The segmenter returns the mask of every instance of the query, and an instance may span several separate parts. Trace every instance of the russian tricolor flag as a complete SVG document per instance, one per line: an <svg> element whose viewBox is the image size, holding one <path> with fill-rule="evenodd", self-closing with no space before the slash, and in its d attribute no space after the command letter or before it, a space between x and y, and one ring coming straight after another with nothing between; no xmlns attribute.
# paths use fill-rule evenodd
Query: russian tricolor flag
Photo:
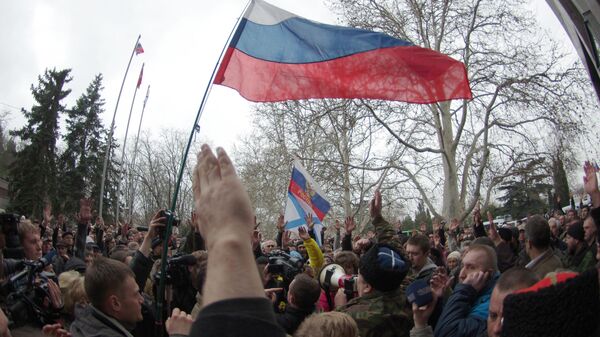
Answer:
<svg viewBox="0 0 600 337"><path fill-rule="evenodd" d="M331 207L328 201L324 198L324 194L319 185L315 183L313 179L297 160L294 161L290 183L288 189L287 199L284 218L287 223L285 229L297 231L298 226L306 225L305 218L307 214L312 214L315 235L317 239L317 243L321 246L321 240L320 235L322 227L322 222L321 222Z"/></svg>
<svg viewBox="0 0 600 337"><path fill-rule="evenodd" d="M253 0L244 15L229 45L215 78L214 82L237 90L242 96L251 101L262 102L316 98L363 98L393 100L415 103L430 103L455 99L471 99L472 96L464 64L436 51L416 46L409 42L394 38L386 34L359 29L322 24L308 20L259 0Z"/></svg>

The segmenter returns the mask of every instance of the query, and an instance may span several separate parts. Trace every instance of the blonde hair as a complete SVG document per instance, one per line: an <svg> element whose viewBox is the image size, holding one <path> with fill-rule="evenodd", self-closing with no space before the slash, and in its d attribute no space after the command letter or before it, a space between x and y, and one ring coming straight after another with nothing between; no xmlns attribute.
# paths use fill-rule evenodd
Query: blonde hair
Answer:
<svg viewBox="0 0 600 337"><path fill-rule="evenodd" d="M30 233L39 234L40 232L39 227L33 224L30 220L26 219L20 221L17 227L17 230L20 241L22 242L26 234Z"/></svg>
<svg viewBox="0 0 600 337"><path fill-rule="evenodd" d="M84 285L84 276L75 271L68 271L60 274L59 277L59 285L64 303L64 312L73 315L75 306L78 304L84 304L89 302Z"/></svg>
<svg viewBox="0 0 600 337"><path fill-rule="evenodd" d="M296 331L293 337L359 337L359 332L358 327L354 319L347 314L339 312L324 312L326 313L313 314L304 320Z"/></svg>

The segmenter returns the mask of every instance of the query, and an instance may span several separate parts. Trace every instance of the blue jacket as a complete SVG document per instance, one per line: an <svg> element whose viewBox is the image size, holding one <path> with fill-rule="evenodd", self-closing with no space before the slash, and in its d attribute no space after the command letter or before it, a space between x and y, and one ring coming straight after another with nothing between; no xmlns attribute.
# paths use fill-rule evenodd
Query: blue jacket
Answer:
<svg viewBox="0 0 600 337"><path fill-rule="evenodd" d="M482 291L478 293L472 286L459 283L445 305L434 332L435 337L475 337L479 336L486 331L489 305L491 294L499 275L498 273L490 280Z"/></svg>

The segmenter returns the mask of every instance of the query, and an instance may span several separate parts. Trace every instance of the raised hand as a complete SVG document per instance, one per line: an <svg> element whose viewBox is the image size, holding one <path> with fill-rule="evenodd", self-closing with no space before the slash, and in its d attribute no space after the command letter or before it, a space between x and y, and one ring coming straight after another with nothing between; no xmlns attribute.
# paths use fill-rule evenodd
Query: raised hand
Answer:
<svg viewBox="0 0 600 337"><path fill-rule="evenodd" d="M345 230L347 234L351 234L354 230L356 227L353 217L347 216L349 217L346 217L344 225L345 226Z"/></svg>
<svg viewBox="0 0 600 337"><path fill-rule="evenodd" d="M283 232L285 230L285 226L286 222L284 220L284 215L282 214L280 214L277 220L276 226L279 232Z"/></svg>
<svg viewBox="0 0 600 337"><path fill-rule="evenodd" d="M370 214L371 218L373 218L381 216L382 206L382 199L381 194L379 190L376 190L373 198L370 203Z"/></svg>
<svg viewBox="0 0 600 337"><path fill-rule="evenodd" d="M474 210L473 215L473 221L475 225L478 225L481 221L480 205L479 201L478 201Z"/></svg>
<svg viewBox="0 0 600 337"><path fill-rule="evenodd" d="M438 298L442 297L445 290L453 283L454 277L449 277L446 273L443 267L439 267L434 273L430 281L430 285L434 299L434 302Z"/></svg>
<svg viewBox="0 0 600 337"><path fill-rule="evenodd" d="M186 336L190 333L193 322L192 316L177 308L175 308L172 313L171 317L169 317L165 323L166 332L170 335L182 335Z"/></svg>
<svg viewBox="0 0 600 337"><path fill-rule="evenodd" d="M260 243L262 239L262 235L259 230L255 229L252 234L251 238L252 248L254 250L256 250L260 244Z"/></svg>
<svg viewBox="0 0 600 337"><path fill-rule="evenodd" d="M313 217L311 213L307 213L309 214L306 214L305 219L306 224L311 231L314 227Z"/></svg>
<svg viewBox="0 0 600 337"><path fill-rule="evenodd" d="M248 195L238 176L230 159L222 148L218 148L216 157L208 145L204 144L198 156L198 162L194 170L193 179L193 189L196 211L200 220L199 228L200 232L205 239L209 248L220 239L237 238L241 235L251 238L254 228L253 213Z"/></svg>
<svg viewBox="0 0 600 337"><path fill-rule="evenodd" d="M92 207L93 199L89 198L81 198L80 201L80 209L78 214L77 215L77 219L80 224L87 223L91 222L92 216L92 211L91 213Z"/></svg>
<svg viewBox="0 0 600 337"><path fill-rule="evenodd" d="M285 231L282 236L282 247L285 251L288 248L291 241L291 232L289 231Z"/></svg>
<svg viewBox="0 0 600 337"><path fill-rule="evenodd" d="M484 287L489 278L489 272L487 272L478 271L472 273L467 276L463 282L463 284L467 284L472 286L477 292L481 291Z"/></svg>
<svg viewBox="0 0 600 337"><path fill-rule="evenodd" d="M46 225L50 225L53 218L52 213L52 204L49 202L47 202L44 206L43 212L44 224Z"/></svg>
<svg viewBox="0 0 600 337"><path fill-rule="evenodd" d="M583 178L584 182L584 191L592 197L592 202L594 207L600 207L600 192L598 188L598 182L595 167L587 160L584 165L584 172L585 174Z"/></svg>
<svg viewBox="0 0 600 337"><path fill-rule="evenodd" d="M299 227L298 228L298 232L301 239L305 241L310 239L310 236L306 228L307 227L301 226Z"/></svg>

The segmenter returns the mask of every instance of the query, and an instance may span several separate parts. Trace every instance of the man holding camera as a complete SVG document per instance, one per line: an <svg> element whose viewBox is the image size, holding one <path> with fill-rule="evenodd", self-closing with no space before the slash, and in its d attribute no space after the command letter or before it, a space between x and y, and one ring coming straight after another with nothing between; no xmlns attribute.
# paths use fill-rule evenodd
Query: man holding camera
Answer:
<svg viewBox="0 0 600 337"><path fill-rule="evenodd" d="M359 267L357 282L358 296L346 303L343 289L339 290L336 296L336 305L342 305L336 310L349 314L356 322L360 331L360 336L364 337L409 336L409 332L412 326L412 321L406 306L406 298L399 288L409 270L409 264L393 240L395 233L393 228L381 215L381 193L377 190L370 206L372 222L377 232L377 242L361 257Z"/></svg>

